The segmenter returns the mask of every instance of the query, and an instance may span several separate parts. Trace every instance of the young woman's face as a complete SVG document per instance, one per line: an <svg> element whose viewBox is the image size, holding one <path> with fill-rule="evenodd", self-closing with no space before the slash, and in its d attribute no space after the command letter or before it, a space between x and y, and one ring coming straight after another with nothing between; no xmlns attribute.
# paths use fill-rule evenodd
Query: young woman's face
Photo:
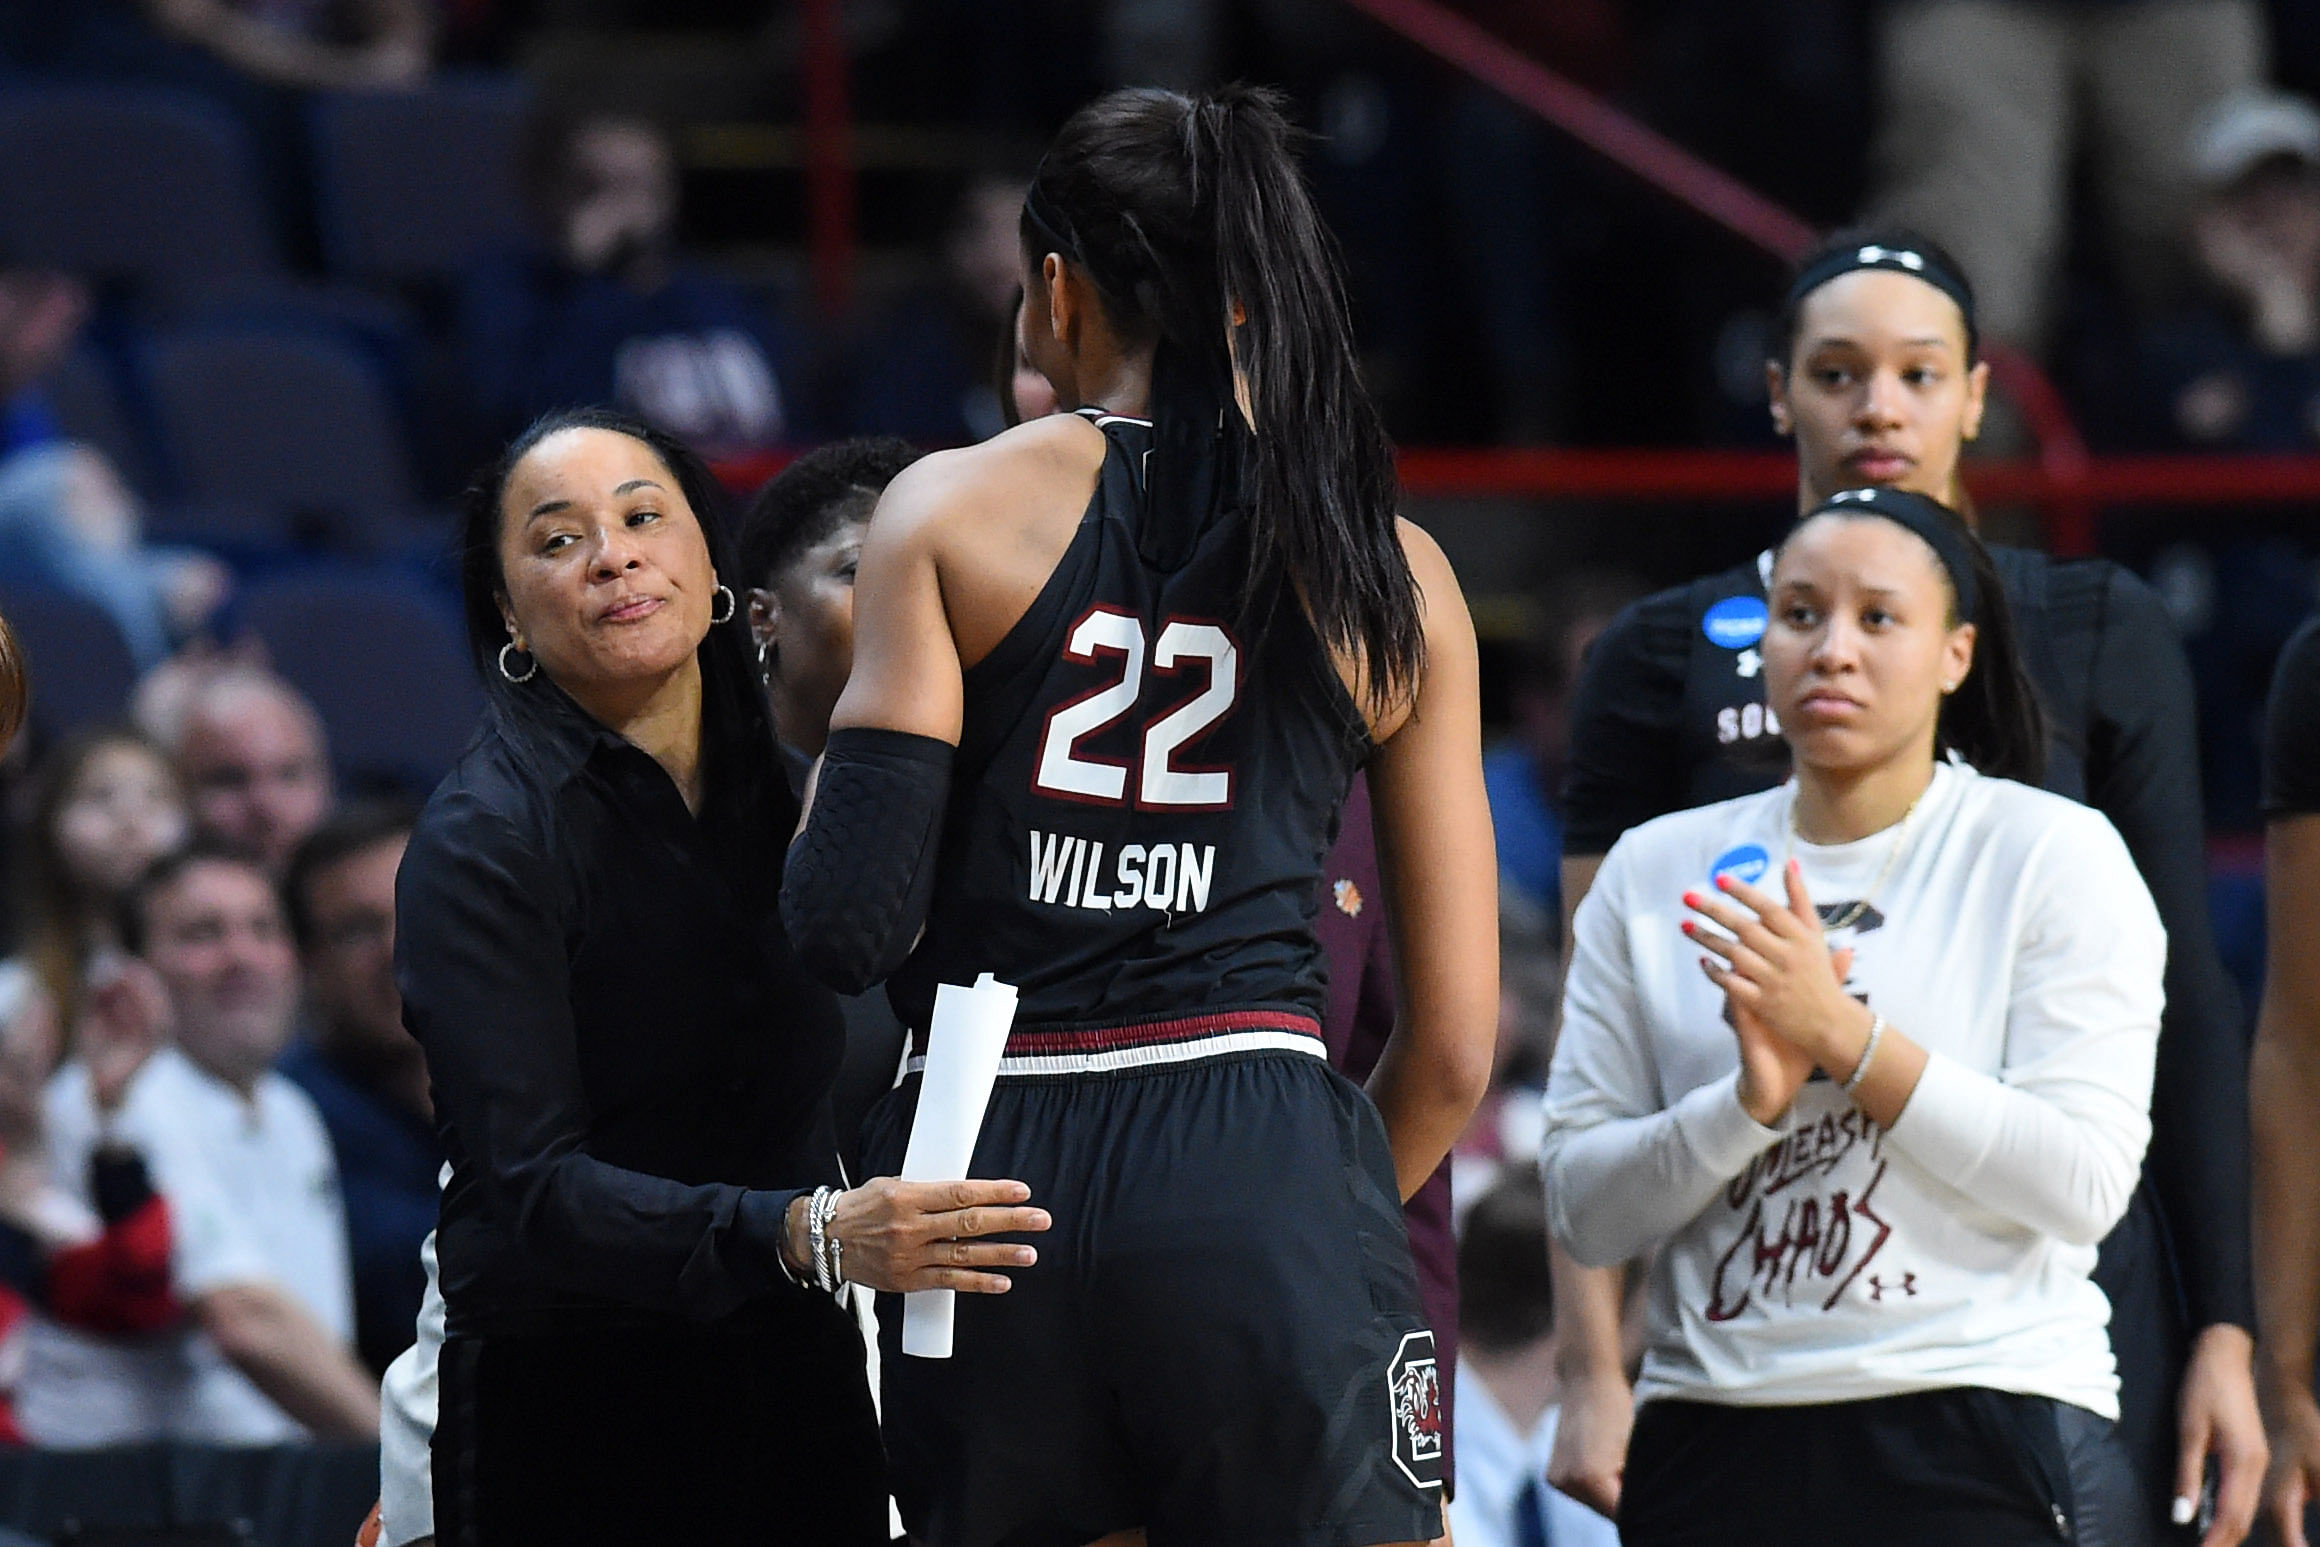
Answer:
<svg viewBox="0 0 2320 1547"><path fill-rule="evenodd" d="M1987 364L1969 364L1963 316L1947 294L1903 272L1869 269L1843 274L1810 293L1801 305L1788 365L1768 368L1775 426L1795 439L1806 508L1844 489L1872 485L1897 487L1954 503L1961 446L1979 432L1987 384Z"/></svg>
<svg viewBox="0 0 2320 1547"><path fill-rule="evenodd" d="M853 619L855 578L867 521L849 520L771 575L751 595L751 628L764 652L767 686L777 733L787 745L806 755L819 755L826 742L830 715L849 677L853 658Z"/></svg>
<svg viewBox="0 0 2320 1547"><path fill-rule="evenodd" d="M548 435L526 454L508 479L501 506L500 558L504 585L503 609L515 640L559 686L578 694L593 686L645 681L681 669L708 634L717 583L701 527L675 477L650 446L623 433L576 427Z"/></svg>
<svg viewBox="0 0 2320 1547"><path fill-rule="evenodd" d="M92 899L118 898L155 861L184 842L188 823L185 801L169 768L152 750L132 742L114 742L98 747L83 763L56 810L54 844L74 888Z"/></svg>
<svg viewBox="0 0 2320 1547"><path fill-rule="evenodd" d="M1767 695L1798 765L1834 773L1864 773L1903 757L1932 755L1941 700L1963 680L1972 663L1974 627L1950 624L1952 594L1939 560L1921 538L1884 518L1819 515L1798 526L1778 555L1770 586L1771 623L1762 644Z"/></svg>

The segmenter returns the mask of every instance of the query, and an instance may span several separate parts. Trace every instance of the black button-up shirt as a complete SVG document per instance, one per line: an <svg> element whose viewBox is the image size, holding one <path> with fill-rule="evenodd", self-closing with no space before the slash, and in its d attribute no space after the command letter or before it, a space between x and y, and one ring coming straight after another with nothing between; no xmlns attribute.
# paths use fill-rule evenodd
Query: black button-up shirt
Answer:
<svg viewBox="0 0 2320 1547"><path fill-rule="evenodd" d="M696 819L665 770L542 679L492 707L480 734L421 814L398 876L397 963L406 1024L426 1050L452 1179L443 1199L437 1251L454 1335L574 1331L642 1324L674 1314L702 1321L726 1316L766 1296L797 1296L777 1262L784 1210L798 1190L838 1180L827 1096L842 1056L843 1027L832 997L797 970L777 915L778 878L790 812L747 809L779 776L755 782L734 774L750 753L705 732L703 815Z"/></svg>

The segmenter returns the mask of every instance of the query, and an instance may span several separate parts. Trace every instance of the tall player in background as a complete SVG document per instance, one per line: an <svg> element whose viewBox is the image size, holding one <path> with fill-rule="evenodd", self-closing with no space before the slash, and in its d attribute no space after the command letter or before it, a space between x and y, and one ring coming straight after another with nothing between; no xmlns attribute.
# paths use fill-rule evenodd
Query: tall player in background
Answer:
<svg viewBox="0 0 2320 1547"><path fill-rule="evenodd" d="M2103 811L2124 839L2167 927L2166 1003L2144 1183L2105 1245L2095 1279L2109 1298L2122 1386L2120 1431L2161 1519L2192 1520L2211 1455L2219 1475L2209 1547L2240 1540L2252 1521L2266 1456L2252 1385L2245 1037L2208 920L2189 673L2170 618L2150 590L2115 564L1991 548L2051 728L2044 785ZM1987 385L1967 277L1940 247L1903 230L1840 233L1804 261L1788 293L1769 371L1775 427L1797 443L1800 515L1849 486L1886 486L1928 495L1973 515L1957 470L1980 425ZM1624 611L1591 649L1574 704L1563 885L1567 924L1616 838L1653 816L1774 786L1788 776L1789 750L1765 699L1766 557L1647 598ZM1566 1392L1551 1474L1557 1485L1608 1513L1616 1507L1633 1403L1619 1354L1617 1270L1584 1270L1557 1251L1555 1294Z"/></svg>
<svg viewBox="0 0 2320 1547"><path fill-rule="evenodd" d="M962 1307L955 1359L905 1359L888 1333L886 1428L895 1488L914 1538L928 1544L1087 1543L1147 1528L1152 1544L1360 1544L1432 1540L1440 1531L1439 1369L1420 1309L1398 1205L1434 1170L1483 1092L1496 1014L1494 858L1481 777L1474 637L1453 576L1434 544L1395 517L1390 448L1357 376L1337 264L1292 157L1293 135L1269 94L1238 88L1197 100L1151 91L1117 93L1076 114L1051 148L1025 202L1026 346L1071 412L921 462L896 479L874 518L859 572L855 661L784 883L784 912L804 959L841 988L886 978L899 1013L923 1037L935 984L991 972L1020 989L1020 1010L974 1163L1027 1182L1056 1227L1009 1293ZM1368 764L1403 988L1401 1025L1364 1097L1324 1063L1315 904L1321 860L1354 770ZM899 1159L917 1091L910 1078L872 1122L865 1156L882 1170ZM846 1197L831 1224L841 1244L861 1228Z"/></svg>
<svg viewBox="0 0 2320 1547"><path fill-rule="evenodd" d="M2250 1064L2260 1273L2256 1285L2264 1336L2258 1364L2274 1450L2265 1511L2285 1547L2309 1547L2308 1508L2320 1499L2320 1404L2314 1394L2315 1353L2320 1347L2320 1150L2313 1142L2320 1119L2320 888L2320 617L2306 623L2283 650L2273 679L2264 743L2267 948L2266 983Z"/></svg>

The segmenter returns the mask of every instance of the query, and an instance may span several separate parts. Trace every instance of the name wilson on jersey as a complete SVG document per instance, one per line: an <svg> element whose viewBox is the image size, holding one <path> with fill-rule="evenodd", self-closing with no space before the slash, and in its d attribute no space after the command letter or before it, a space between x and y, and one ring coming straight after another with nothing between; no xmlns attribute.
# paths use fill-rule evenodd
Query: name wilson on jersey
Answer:
<svg viewBox="0 0 2320 1547"><path fill-rule="evenodd" d="M1032 829L1029 833L1029 901L1101 912L1143 907L1175 913L1203 912L1208 908L1216 858L1215 845L1126 844L1108 855L1105 842Z"/></svg>

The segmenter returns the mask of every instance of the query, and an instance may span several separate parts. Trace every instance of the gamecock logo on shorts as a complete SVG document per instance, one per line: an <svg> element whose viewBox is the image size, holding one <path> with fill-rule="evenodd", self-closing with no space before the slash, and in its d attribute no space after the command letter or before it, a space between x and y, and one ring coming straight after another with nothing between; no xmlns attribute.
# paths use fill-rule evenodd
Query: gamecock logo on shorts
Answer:
<svg viewBox="0 0 2320 1547"><path fill-rule="evenodd" d="M1433 1333L1426 1329L1405 1334L1387 1371L1394 1461L1413 1484L1425 1490L1441 1487L1445 1426L1442 1386Z"/></svg>

